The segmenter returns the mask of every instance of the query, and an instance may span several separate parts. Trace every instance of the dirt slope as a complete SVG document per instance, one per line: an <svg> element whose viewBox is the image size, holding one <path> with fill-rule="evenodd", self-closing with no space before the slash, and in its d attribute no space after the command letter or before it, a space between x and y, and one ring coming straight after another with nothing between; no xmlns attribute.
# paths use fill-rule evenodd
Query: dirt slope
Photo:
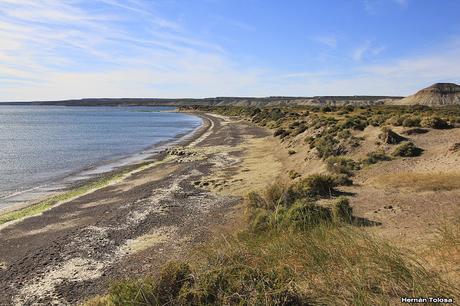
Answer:
<svg viewBox="0 0 460 306"><path fill-rule="evenodd" d="M417 105L415 104L432 106L453 105L460 105L460 86L456 84L452 83L436 83L436 84L421 90L415 94L394 102L394 104L403 105Z"/></svg>

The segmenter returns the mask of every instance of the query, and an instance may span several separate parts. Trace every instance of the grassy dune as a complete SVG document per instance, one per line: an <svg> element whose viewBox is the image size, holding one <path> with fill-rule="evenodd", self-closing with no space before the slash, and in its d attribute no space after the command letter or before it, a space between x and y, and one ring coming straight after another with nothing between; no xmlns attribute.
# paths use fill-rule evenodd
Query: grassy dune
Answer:
<svg viewBox="0 0 460 306"><path fill-rule="evenodd" d="M419 260L407 251L395 247L362 231L355 220L345 198L339 197L329 206L319 206L318 200L333 194L338 184L333 176L323 175L314 175L292 185L274 184L261 193L251 193L246 200L248 228L235 235L228 235L202 248L188 261L170 263L164 267L159 278L149 277L120 281L112 285L107 296L95 298L87 302L85 306L120 305L309 305L315 304L338 305L385 305L397 303L401 296L453 296L455 288L441 279L438 274L427 271Z"/></svg>

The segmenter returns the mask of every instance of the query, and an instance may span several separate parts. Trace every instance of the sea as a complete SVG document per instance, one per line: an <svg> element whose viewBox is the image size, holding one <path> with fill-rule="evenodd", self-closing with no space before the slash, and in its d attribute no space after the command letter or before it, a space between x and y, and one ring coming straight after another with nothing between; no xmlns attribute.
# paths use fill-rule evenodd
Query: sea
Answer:
<svg viewBox="0 0 460 306"><path fill-rule="evenodd" d="M44 189L56 182L85 172L99 173L113 169L107 165L125 164L130 161L135 161L154 153L159 147L163 147L196 130L202 125L202 119L196 116L175 112L173 107L85 107L26 105L0 105L0 209L2 203L15 202L9 200L18 198L23 199L20 195L40 188ZM118 163L124 159L125 163Z"/></svg>

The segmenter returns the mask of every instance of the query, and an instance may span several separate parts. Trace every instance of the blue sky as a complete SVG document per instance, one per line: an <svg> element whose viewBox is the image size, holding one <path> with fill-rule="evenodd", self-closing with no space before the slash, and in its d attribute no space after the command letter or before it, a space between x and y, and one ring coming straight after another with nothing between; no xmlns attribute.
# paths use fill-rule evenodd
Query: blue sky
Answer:
<svg viewBox="0 0 460 306"><path fill-rule="evenodd" d="M185 97L286 95L293 96L370 94L375 95L407 95L434 82L460 82L460 0L288 0L284 1L262 0L0 0L0 101L43 100L94 97Z"/></svg>

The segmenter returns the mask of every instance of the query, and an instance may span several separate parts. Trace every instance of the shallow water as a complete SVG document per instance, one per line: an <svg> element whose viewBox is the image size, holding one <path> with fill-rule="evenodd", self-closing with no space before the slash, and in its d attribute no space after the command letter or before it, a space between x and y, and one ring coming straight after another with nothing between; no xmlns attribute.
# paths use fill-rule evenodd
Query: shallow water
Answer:
<svg viewBox="0 0 460 306"><path fill-rule="evenodd" d="M175 112L157 112L161 110L173 110L173 108L161 107L72 107L50 106L20 106L0 105L0 199L33 187L40 186L84 169L105 163L146 149L160 143L171 141L177 137L191 132L201 125L201 119L197 117Z"/></svg>

